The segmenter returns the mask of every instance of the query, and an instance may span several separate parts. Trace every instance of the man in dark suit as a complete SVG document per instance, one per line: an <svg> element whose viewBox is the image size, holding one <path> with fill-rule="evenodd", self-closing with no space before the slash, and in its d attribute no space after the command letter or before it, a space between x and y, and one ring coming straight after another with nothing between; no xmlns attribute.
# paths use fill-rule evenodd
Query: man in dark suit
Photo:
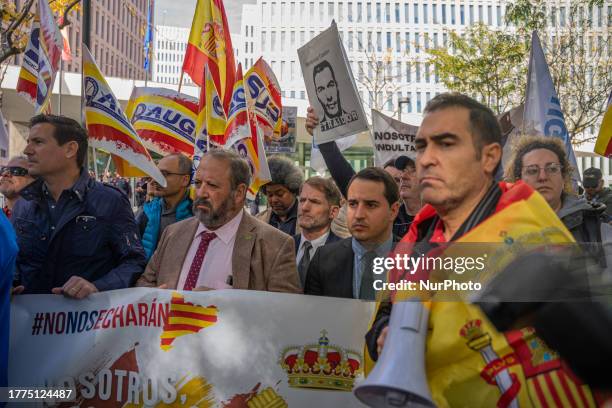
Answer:
<svg viewBox="0 0 612 408"><path fill-rule="evenodd" d="M304 287L307 272L310 261L318 248L341 239L330 230L332 222L339 212L341 196L336 184L330 179L314 176L305 181L300 190L298 205L298 214L297 221L302 233L293 236L295 241L296 257L301 286Z"/></svg>
<svg viewBox="0 0 612 408"><path fill-rule="evenodd" d="M382 169L371 167L362 170L353 177L348 186L347 198L348 204L347 221L352 237L319 248L310 263L306 277L305 294L371 300L375 299L373 266L374 258L387 256L392 250L397 239L392 234L393 224L399 209L399 193L397 185L391 176Z"/></svg>

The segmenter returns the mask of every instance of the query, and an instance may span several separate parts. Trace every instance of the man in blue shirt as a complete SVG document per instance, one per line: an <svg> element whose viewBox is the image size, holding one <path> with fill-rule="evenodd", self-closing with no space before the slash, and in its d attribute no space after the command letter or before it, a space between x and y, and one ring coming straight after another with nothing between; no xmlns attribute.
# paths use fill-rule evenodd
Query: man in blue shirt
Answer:
<svg viewBox="0 0 612 408"><path fill-rule="evenodd" d="M19 248L16 264L20 287L16 292L31 293L53 293L79 299L84 298L94 292L130 287L144 270L146 261L131 207L127 198L119 189L98 182L91 178L84 167L87 149L87 132L75 121L69 118L52 115L38 115L31 119L29 136L24 153L28 159L28 172L38 179L21 191L22 199L15 206L11 220L16 231Z"/></svg>
<svg viewBox="0 0 612 408"><path fill-rule="evenodd" d="M10 317L10 295L13 276L15 258L18 250L13 229L8 220L2 211L0 211L0 334L0 387L7 387L8 352L10 333L9 329ZM0 406L4 405L0 402Z"/></svg>

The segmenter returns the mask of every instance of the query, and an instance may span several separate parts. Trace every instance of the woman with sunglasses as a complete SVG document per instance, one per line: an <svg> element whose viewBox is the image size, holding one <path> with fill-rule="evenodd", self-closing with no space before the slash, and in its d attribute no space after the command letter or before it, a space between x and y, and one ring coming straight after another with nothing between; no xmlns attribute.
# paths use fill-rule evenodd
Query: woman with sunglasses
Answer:
<svg viewBox="0 0 612 408"><path fill-rule="evenodd" d="M35 179L29 175L27 168L27 159L22 156L11 158L7 165L0 167L0 193L5 197L3 211L9 219L11 216L12 210L15 204L20 198L19 192L26 186L32 182Z"/></svg>

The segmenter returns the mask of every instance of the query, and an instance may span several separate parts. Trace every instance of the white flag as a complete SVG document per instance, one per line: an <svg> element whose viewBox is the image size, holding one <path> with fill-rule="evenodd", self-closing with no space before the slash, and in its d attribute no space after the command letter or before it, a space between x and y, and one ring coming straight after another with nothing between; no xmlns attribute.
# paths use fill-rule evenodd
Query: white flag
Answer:
<svg viewBox="0 0 612 408"><path fill-rule="evenodd" d="M557 93L554 86L538 35L534 30L532 34L532 43L527 82L526 97L523 120L523 129L528 134L537 134L545 136L553 136L562 139L566 147L566 152L569 160L574 169L578 169L574 152L572 147ZM579 180L580 176L576 170L572 176L573 180Z"/></svg>

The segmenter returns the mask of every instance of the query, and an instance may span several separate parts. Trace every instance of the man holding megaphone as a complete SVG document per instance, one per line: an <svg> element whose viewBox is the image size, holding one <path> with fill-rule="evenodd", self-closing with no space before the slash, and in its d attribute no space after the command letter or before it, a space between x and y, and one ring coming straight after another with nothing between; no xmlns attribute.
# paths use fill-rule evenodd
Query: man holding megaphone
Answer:
<svg viewBox="0 0 612 408"><path fill-rule="evenodd" d="M412 257L429 253L442 244L468 242L510 244L513 238L526 237L547 230L556 231L553 238L559 243L571 243L573 238L539 194L523 183L512 184L495 181L494 176L501 162L502 150L499 124L491 110L478 102L464 95L446 93L437 96L428 103L415 141L417 177L424 206L416 216L408 233L402 241ZM518 330L498 331L478 307L467 303L434 301L427 304L429 315L428 330L421 331L426 338L424 371L434 404L440 406L512 406L581 405L590 406L595 404L595 398L588 386L572 373L556 352L548 348L532 327L522 327ZM390 332L389 321L392 305L388 303L380 305L376 318L366 337L367 349L372 360L377 360ZM414 364L413 360L402 359L410 348L409 344L393 353L385 352L364 384L385 384L385 374L394 371L380 368L397 364ZM393 393L418 394L424 390L410 390L413 381L407 380L405 388L393 383ZM392 271L389 282L405 278L403 271ZM400 294L396 292L394 298L396 303ZM411 326L403 323L401 329Z"/></svg>

